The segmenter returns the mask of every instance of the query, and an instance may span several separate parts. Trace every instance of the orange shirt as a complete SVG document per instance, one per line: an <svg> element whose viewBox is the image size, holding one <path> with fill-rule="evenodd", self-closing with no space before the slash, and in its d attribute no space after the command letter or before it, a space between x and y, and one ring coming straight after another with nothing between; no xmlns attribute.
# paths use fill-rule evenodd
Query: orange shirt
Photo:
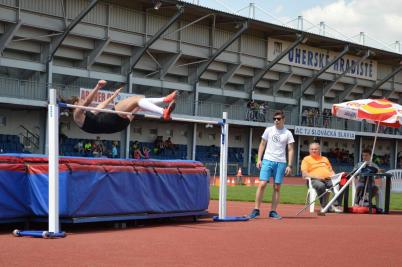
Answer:
<svg viewBox="0 0 402 267"><path fill-rule="evenodd" d="M308 175L314 178L323 179L331 177L333 173L332 167L327 157L321 156L315 158L311 156L306 156L302 161L301 168L302 172L308 173Z"/></svg>

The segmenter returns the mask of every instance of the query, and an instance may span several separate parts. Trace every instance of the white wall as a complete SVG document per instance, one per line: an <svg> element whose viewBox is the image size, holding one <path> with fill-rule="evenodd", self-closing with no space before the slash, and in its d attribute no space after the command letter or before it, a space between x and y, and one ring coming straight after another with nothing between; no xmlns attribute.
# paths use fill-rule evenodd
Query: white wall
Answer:
<svg viewBox="0 0 402 267"><path fill-rule="evenodd" d="M130 125L131 129L131 140L136 140L140 142L153 142L157 136L163 136L163 140L165 140L170 136L172 141L175 144L187 144L189 139L191 140L192 136L192 124L186 123L180 123L166 122L158 120L142 121L136 120L134 119ZM157 134L151 134L150 131L152 129L157 129ZM135 132L134 129L140 129L142 134Z"/></svg>
<svg viewBox="0 0 402 267"><path fill-rule="evenodd" d="M216 146L220 146L220 139L221 129L220 127L215 125L211 128L205 128L205 125L201 124L198 124L197 129L197 139L196 141L197 145L206 146L212 145L213 144ZM229 140L229 144L231 143Z"/></svg>
<svg viewBox="0 0 402 267"><path fill-rule="evenodd" d="M248 140L249 128L247 127L229 127L229 138L228 143L229 141L229 147L237 147L246 149L248 145ZM220 136L219 134L219 136L218 139Z"/></svg>
<svg viewBox="0 0 402 267"><path fill-rule="evenodd" d="M32 132L39 135L41 132L41 128L40 128L43 123L44 118L43 117L43 111L30 109L28 110L20 110L0 109L0 116L4 116L6 121L6 125L4 126L0 125L0 134L11 134L18 135L26 131L19 125L22 125Z"/></svg>

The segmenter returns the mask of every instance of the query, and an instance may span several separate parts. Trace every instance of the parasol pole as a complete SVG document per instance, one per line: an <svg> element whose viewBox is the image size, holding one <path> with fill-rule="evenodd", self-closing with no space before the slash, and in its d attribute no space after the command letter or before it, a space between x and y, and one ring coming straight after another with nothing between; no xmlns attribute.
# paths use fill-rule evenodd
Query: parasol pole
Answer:
<svg viewBox="0 0 402 267"><path fill-rule="evenodd" d="M373 146L371 154L370 163L374 162L373 161L374 152L377 138L378 133L380 124L380 121L378 121L377 124L376 131L374 139ZM361 205L363 205L364 201L364 197L366 194L367 190L367 186L368 184L366 180L363 193L363 196L359 203ZM370 211L371 213L371 208ZM366 179L368 179L367 177Z"/></svg>
<svg viewBox="0 0 402 267"><path fill-rule="evenodd" d="M376 144L377 137L379 129L380 123L380 121L378 121L377 124L376 131L374 139L373 148L372 147L371 157L370 161L373 162L373 157Z"/></svg>

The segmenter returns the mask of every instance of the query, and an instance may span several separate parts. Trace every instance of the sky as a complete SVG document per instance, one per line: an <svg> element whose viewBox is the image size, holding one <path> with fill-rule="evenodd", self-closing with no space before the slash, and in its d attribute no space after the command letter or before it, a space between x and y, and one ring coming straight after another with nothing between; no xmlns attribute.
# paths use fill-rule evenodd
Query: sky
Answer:
<svg viewBox="0 0 402 267"><path fill-rule="evenodd" d="M184 0L193 3L198 3L201 5L231 13L236 12L243 16L249 16L249 2L255 3L255 18L260 20L292 27L297 27L297 16L303 16L303 28L306 30L319 33L319 25L322 20L326 24L325 35L358 43L360 39L360 32L364 32L366 45L389 50L395 50L395 41L402 41L402 0Z"/></svg>

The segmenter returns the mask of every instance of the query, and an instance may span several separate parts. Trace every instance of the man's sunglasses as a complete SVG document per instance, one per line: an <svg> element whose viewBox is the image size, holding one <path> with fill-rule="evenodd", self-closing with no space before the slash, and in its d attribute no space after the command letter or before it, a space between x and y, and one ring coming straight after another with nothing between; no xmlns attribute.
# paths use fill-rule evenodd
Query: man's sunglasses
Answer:
<svg viewBox="0 0 402 267"><path fill-rule="evenodd" d="M276 121L281 121L283 119L279 117L274 117L273 120Z"/></svg>

